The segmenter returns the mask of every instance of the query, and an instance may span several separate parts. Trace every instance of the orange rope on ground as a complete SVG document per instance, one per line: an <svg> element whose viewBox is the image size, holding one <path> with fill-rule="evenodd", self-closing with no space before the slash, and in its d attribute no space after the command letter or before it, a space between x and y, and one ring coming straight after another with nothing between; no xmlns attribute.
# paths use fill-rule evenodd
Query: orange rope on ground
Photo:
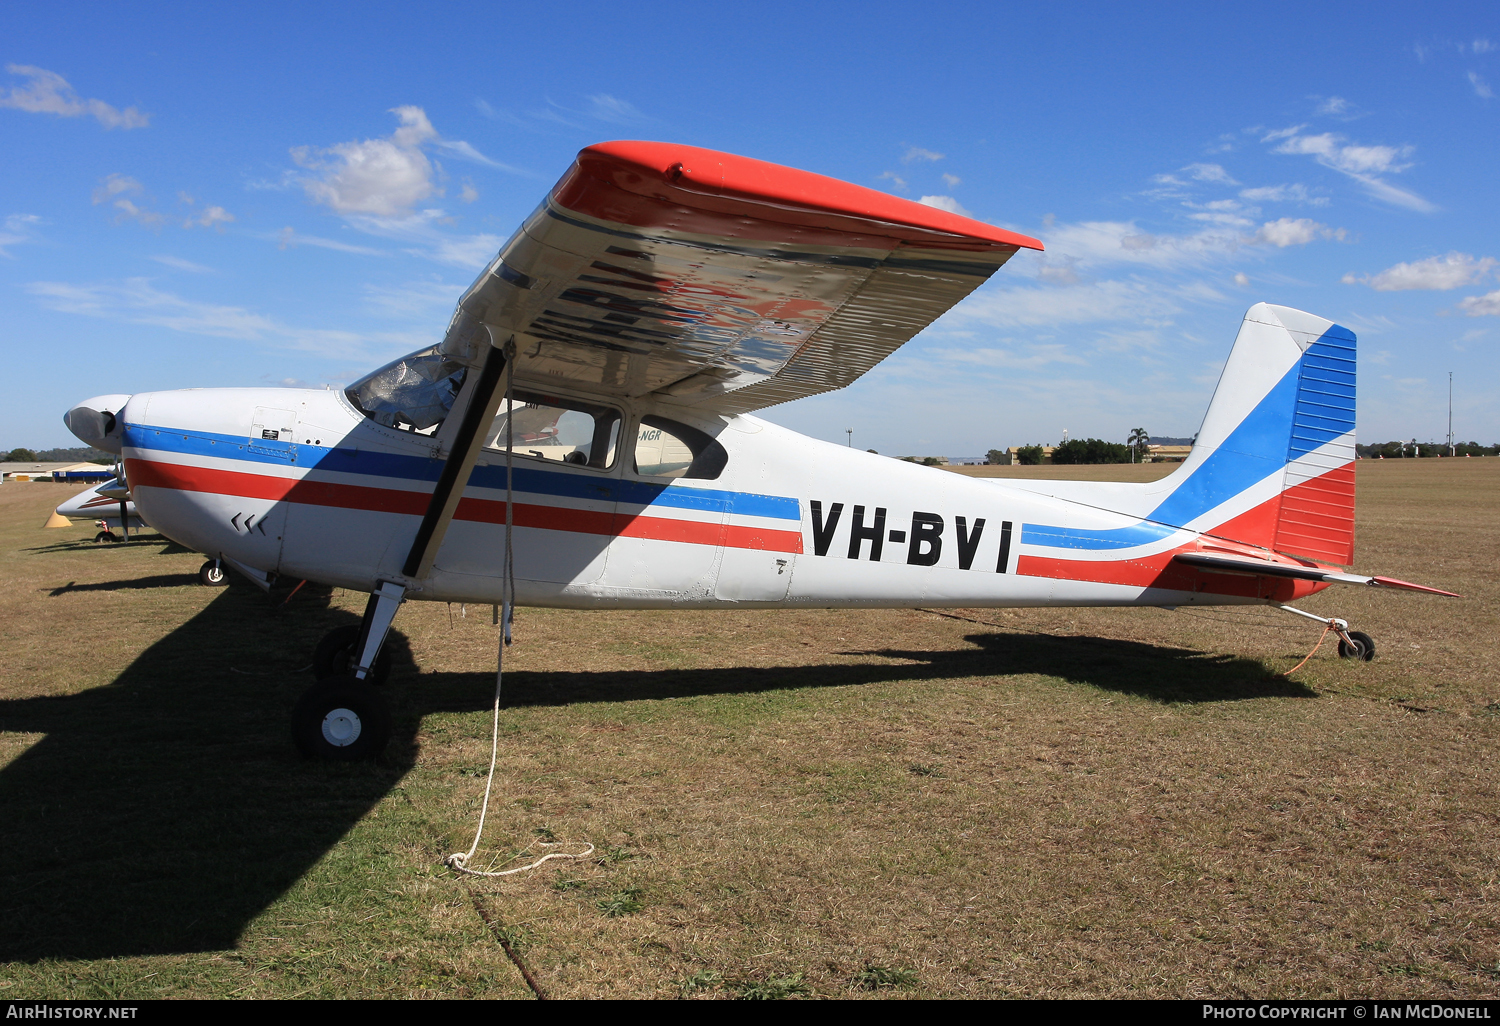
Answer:
<svg viewBox="0 0 1500 1026"><path fill-rule="evenodd" d="M1329 632L1334 631L1334 623L1330 620L1326 625L1317 643L1309 654L1293 668L1280 675L1284 677L1289 677L1307 663L1318 650Z"/></svg>

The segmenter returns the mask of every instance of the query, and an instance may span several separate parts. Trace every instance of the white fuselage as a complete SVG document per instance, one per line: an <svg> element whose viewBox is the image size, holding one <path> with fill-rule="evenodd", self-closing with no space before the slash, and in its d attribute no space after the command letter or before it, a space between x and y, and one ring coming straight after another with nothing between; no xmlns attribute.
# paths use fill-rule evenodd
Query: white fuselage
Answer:
<svg viewBox="0 0 1500 1026"><path fill-rule="evenodd" d="M515 588L520 604L572 607L1165 605L1265 601L1273 583L1221 576L1225 589L1189 583L1164 588L1158 571L1172 551L1197 542L1196 532L1143 523L1141 517L1039 493L1036 483L975 479L814 440L748 415L702 418L672 406L621 403L625 439L634 439L641 415L668 417L714 435L729 457L715 480L653 478L636 474L630 445L623 445L605 470L513 454ZM135 502L152 524L181 543L263 571L366 591L380 578L397 579L447 455L444 429L427 436L381 426L361 414L341 392L283 389L211 389L137 394L123 410L123 452ZM408 598L489 603L502 599L507 454L485 449L428 576L408 585Z"/></svg>

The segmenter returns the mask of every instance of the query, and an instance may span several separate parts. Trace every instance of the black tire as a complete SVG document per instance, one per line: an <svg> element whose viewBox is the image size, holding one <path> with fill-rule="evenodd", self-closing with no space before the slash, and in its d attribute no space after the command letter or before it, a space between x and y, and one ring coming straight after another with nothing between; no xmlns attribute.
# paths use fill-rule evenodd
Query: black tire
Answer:
<svg viewBox="0 0 1500 1026"><path fill-rule="evenodd" d="M223 587L229 584L228 572L216 561L210 560L203 564L198 573L201 584L211 587Z"/></svg>
<svg viewBox="0 0 1500 1026"><path fill-rule="evenodd" d="M1352 648L1347 641L1339 640L1338 653L1341 658L1354 659L1368 662L1375 658L1376 651L1374 641L1368 634L1361 632L1349 632L1349 638L1354 644Z"/></svg>
<svg viewBox="0 0 1500 1026"><path fill-rule="evenodd" d="M355 668L355 649L362 626L356 624L334 628L321 639L316 647L313 658L313 670L315 679L322 681L351 676ZM392 663L388 643L378 655L369 680L372 685L382 685L389 679Z"/></svg>
<svg viewBox="0 0 1500 1026"><path fill-rule="evenodd" d="M355 761L375 759L382 753L388 743L391 731L390 713L382 697L367 684L348 678L319 681L308 689L299 700L292 714L293 739L300 752L308 758L330 761Z"/></svg>
<svg viewBox="0 0 1500 1026"><path fill-rule="evenodd" d="M118 541L118 537L108 530L104 530L97 533L94 539L94 543L114 543Z"/></svg>

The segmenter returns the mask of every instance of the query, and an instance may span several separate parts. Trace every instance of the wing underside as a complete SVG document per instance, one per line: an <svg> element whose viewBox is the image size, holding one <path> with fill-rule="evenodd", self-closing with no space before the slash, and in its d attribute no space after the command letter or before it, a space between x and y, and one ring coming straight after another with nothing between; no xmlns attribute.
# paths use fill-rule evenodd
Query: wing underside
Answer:
<svg viewBox="0 0 1500 1026"><path fill-rule="evenodd" d="M488 344L517 343L517 382L543 390L550 383L607 396L644 397L719 413L745 412L842 387L859 377L976 288L1020 248L1042 248L1035 240L933 208L809 173L696 148L656 143L610 143L588 148L461 300L442 346L447 354L473 364Z"/></svg>

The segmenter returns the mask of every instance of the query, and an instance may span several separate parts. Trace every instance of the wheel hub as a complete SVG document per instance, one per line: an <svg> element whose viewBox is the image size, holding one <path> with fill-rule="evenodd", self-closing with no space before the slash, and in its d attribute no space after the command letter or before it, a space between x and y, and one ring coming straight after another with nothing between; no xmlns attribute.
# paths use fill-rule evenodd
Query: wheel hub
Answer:
<svg viewBox="0 0 1500 1026"><path fill-rule="evenodd" d="M338 747L346 747L357 740L362 730L362 724L358 714L348 708L340 707L327 712L322 720L321 729L323 738L331 745Z"/></svg>

